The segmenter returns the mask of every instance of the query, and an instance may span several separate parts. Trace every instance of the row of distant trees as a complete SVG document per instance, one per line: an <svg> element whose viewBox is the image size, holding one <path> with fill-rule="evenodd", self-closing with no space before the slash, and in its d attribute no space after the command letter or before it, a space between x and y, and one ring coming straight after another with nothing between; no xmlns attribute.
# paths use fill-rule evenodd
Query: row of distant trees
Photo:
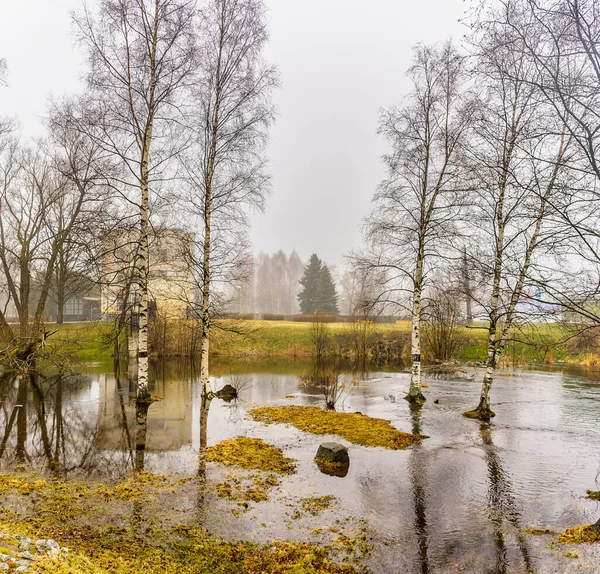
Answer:
<svg viewBox="0 0 600 574"><path fill-rule="evenodd" d="M329 267L314 253L305 267L295 250L288 256L281 250L273 254L261 253L257 256L251 266L247 277L242 281L233 284L228 290L229 310L235 313L258 313L290 316L298 313L307 314L338 314L340 311L338 303L339 298L337 286Z"/></svg>

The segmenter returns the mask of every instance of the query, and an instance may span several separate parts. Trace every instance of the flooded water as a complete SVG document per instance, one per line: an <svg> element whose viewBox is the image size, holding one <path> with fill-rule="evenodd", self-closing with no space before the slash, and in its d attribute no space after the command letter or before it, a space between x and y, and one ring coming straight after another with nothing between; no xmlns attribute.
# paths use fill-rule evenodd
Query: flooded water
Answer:
<svg viewBox="0 0 600 574"><path fill-rule="evenodd" d="M325 404L319 390L303 384L304 366L248 365L232 379L241 390L238 402L212 401L205 429L201 428L200 389L195 378L183 369L164 364L153 366L150 391L164 398L149 408L145 450L138 448L137 465L151 471L198 478L199 470L205 471L202 484L216 484L226 472L214 464L200 465L198 455L202 446L241 435L261 438L282 448L286 455L298 461L296 474L282 480L269 501L253 504L244 513L231 512L232 503L190 487L185 496L172 503L173 522L185 517L223 538L259 541L290 538L318 541L313 528L365 519L373 549L367 563L374 572L462 572L505 573L600 572L600 553L593 544L577 547L577 559L551 547L552 537L526 535L525 527L556 530L597 521L600 516L599 503L583 498L587 489L600 489L596 482L600 468L600 382L582 374L563 372L516 371L513 376L498 376L493 389L493 407L497 416L490 425L463 418L460 413L477 405L480 376L473 380L429 379L424 408L413 412L403 399L410 381L407 373L372 373L361 378L337 409L389 419L398 429L431 437L406 452L356 446L339 437L308 435L291 427L254 423L246 413L254 405ZM132 384L126 376L91 368L90 373L77 377L17 381L7 376L0 381L0 469L7 470L19 465L67 477L122 477L136 466L136 420ZM321 474L312 460L319 445L331 439L349 446L351 464L344 479ZM294 499L317 495L335 495L336 504L318 516L290 517ZM214 377L216 389L231 381L231 375ZM238 372L237 366L220 365L216 372Z"/></svg>

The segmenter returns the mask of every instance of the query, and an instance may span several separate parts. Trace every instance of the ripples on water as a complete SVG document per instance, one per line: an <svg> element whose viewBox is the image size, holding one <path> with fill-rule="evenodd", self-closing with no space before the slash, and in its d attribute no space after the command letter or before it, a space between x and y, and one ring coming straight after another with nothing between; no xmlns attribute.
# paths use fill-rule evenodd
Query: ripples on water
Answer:
<svg viewBox="0 0 600 574"><path fill-rule="evenodd" d="M302 385L300 374L277 375L266 372L249 374L239 402L230 405L215 399L210 408L206 439L209 445L244 433L276 443L299 462L298 473L282 486L280 496L335 495L345 513L368 519L376 540L371 565L375 572L564 572L566 566L554 562L547 549L548 541L522 534L530 526L555 530L595 521L600 513L597 503L581 498L587 489L600 488L594 482L599 469L599 413L600 383L581 375L556 372L521 371L514 376L496 378L492 399L496 417L490 425L462 418L461 413L477 405L480 382L475 381L431 379L425 392L429 399L422 409L412 411L402 398L408 388L408 374L375 373L359 384L345 400L343 409L392 420L399 429L426 434L431 438L407 451L391 451L350 445L351 466L344 479L321 475L311 460L323 437L303 434L290 427L258 425L244 416L250 406L268 404L322 404L318 390ZM131 400L134 388L127 377L108 372L90 373L85 376L18 381L6 375L0 382L0 467L6 470L18 463L64 476L119 477L128 474L135 464L135 407ZM201 441L200 388L191 375L165 365L154 365L152 393L165 398L150 407L143 465L149 471L197 476ZM298 532L282 530L282 506L277 500L259 504L250 512L237 518L232 515L217 523L207 519L203 525L224 538L246 537L255 540L301 536ZM209 464L207 478L220 471ZM217 388L227 379L216 379ZM205 516L216 515L206 508Z"/></svg>

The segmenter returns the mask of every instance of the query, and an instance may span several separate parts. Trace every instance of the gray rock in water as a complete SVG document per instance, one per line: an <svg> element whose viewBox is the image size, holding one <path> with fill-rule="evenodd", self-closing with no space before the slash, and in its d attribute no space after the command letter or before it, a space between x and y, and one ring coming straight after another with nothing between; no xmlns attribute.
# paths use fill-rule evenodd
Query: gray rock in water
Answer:
<svg viewBox="0 0 600 574"><path fill-rule="evenodd" d="M9 565L5 562L1 562L0 565L0 570L8 570L10 569Z"/></svg>
<svg viewBox="0 0 600 574"><path fill-rule="evenodd" d="M59 555L60 553L60 545L55 541L49 538L46 542L47 554L51 557L55 557Z"/></svg>
<svg viewBox="0 0 600 574"><path fill-rule="evenodd" d="M339 443L328 442L320 445L315 458L326 462L337 463L345 465L349 465L349 457L347 448Z"/></svg>
<svg viewBox="0 0 600 574"><path fill-rule="evenodd" d="M4 554L0 553L0 562L5 562L11 557L7 554Z"/></svg>

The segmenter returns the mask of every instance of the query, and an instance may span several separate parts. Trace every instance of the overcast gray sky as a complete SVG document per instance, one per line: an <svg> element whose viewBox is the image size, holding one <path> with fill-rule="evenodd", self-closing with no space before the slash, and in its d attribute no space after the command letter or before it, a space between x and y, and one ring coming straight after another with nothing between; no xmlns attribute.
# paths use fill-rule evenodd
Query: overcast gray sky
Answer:
<svg viewBox="0 0 600 574"><path fill-rule="evenodd" d="M329 263L339 264L347 250L361 246L361 219L368 213L373 192L383 175L380 159L386 145L376 134L379 109L399 102L409 87L404 74L411 60L411 47L419 42L430 43L453 37L458 40L464 29L458 23L465 6L464 0L266 0L269 7L268 24L271 36L265 57L279 66L283 86L275 95L279 118L271 133L270 155L274 189L265 214L254 216L251 234L256 251L297 250L304 260L314 251ZM79 0L20 0L16 2L3 2L0 24L0 56L8 60L10 87L0 91L0 114L17 116L26 135L42 134L39 119L44 113L48 97L76 91L81 88L82 62L71 35L70 12L80 4Z"/></svg>

